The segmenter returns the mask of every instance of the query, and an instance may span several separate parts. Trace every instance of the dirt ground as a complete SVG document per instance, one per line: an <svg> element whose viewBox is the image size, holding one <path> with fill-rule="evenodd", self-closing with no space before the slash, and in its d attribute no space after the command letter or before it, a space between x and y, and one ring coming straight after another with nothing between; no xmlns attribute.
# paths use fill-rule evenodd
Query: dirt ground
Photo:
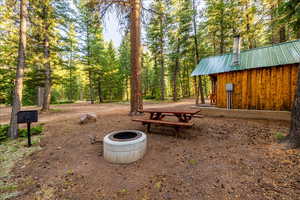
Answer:
<svg viewBox="0 0 300 200"><path fill-rule="evenodd" d="M236 118L214 117L194 118L194 128L182 130L180 135L187 135L187 138L174 138L174 129L163 127L153 127L151 132L148 136L148 149L144 158L132 164L126 165L116 165L108 163L102 157L101 143L91 144L89 139L91 135L99 139L111 131L123 129L129 129L146 130L140 123L132 122L128 112L128 105L122 104L104 104L98 105L77 104L73 105L54 106L55 109L48 113L42 113L40 119L45 125L44 137L41 142L41 150L18 162L13 172L13 179L19 183L19 189L23 192L15 199L34 200L56 199L61 200L157 200L204 200L241 199L245 200L276 199L300 199L300 150L283 150L281 145L276 142L275 135L279 133L288 134L289 121L253 120ZM98 122L84 125L78 125L79 115L85 112L96 112ZM164 107L168 106L189 108L193 103L189 100L173 104L148 104L144 107ZM9 110L2 109L0 123L7 123Z"/></svg>

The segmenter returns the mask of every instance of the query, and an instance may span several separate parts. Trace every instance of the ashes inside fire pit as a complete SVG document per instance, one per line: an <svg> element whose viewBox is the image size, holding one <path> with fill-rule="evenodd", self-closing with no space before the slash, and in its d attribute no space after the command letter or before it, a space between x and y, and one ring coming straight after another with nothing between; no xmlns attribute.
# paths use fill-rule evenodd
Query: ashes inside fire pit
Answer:
<svg viewBox="0 0 300 200"><path fill-rule="evenodd" d="M115 134L111 134L109 138L114 141L127 141L134 140L142 136L142 134L136 131L123 131L121 132L116 132Z"/></svg>

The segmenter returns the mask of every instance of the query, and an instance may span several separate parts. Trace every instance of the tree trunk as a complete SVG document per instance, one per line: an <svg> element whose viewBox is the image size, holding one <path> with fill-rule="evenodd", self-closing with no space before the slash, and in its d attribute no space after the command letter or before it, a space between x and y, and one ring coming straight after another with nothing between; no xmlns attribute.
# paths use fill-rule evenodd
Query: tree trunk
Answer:
<svg viewBox="0 0 300 200"><path fill-rule="evenodd" d="M194 76L194 84L195 92L196 102L195 102L197 106L199 103L199 95L200 97L199 92L198 87L199 89L197 82L197 76Z"/></svg>
<svg viewBox="0 0 300 200"><path fill-rule="evenodd" d="M43 103L44 92L44 88L39 86L38 89L38 93L37 91L38 95L38 99L37 103L39 107L42 107Z"/></svg>
<svg viewBox="0 0 300 200"><path fill-rule="evenodd" d="M110 96L110 102L112 102L113 98L113 91L112 87L109 88Z"/></svg>
<svg viewBox="0 0 300 200"><path fill-rule="evenodd" d="M246 1L245 10L246 8L245 12L247 13L246 16L246 37L248 41L248 48L251 49L254 47L253 41L253 37L252 37L250 32L251 30L250 17L248 11L249 6L248 3L250 2Z"/></svg>
<svg viewBox="0 0 300 200"><path fill-rule="evenodd" d="M285 42L287 40L286 37L286 29L285 24L281 24L279 30L279 42ZM282 0L278 0L277 3L277 9L276 9L277 11L282 3Z"/></svg>
<svg viewBox="0 0 300 200"><path fill-rule="evenodd" d="M224 25L224 19L223 21L224 15L224 11L223 7L221 9L220 18L221 18L220 25L220 54L223 54L224 52L225 45L225 41L224 28L225 28ZM223 1L225 0L221 0L222 4L222 6L223 6L224 2Z"/></svg>
<svg viewBox="0 0 300 200"><path fill-rule="evenodd" d="M43 9L44 15L44 53L45 65L44 63L45 71L45 76L44 91L44 95L43 102L42 111L46 111L49 110L51 94L51 77L50 58L50 54L49 35L49 26L50 26L48 21L49 16L48 15L48 7L45 5Z"/></svg>
<svg viewBox="0 0 300 200"><path fill-rule="evenodd" d="M271 27L271 43L274 44L276 43L275 34L274 27L275 29L274 17L275 13L274 12L275 9L273 4L270 9L271 9L270 19L271 23L270 25Z"/></svg>
<svg viewBox="0 0 300 200"><path fill-rule="evenodd" d="M203 92L205 97L206 96L208 95L207 86L207 80L204 76L203 80L201 77L202 82L201 80L201 83L203 83L202 87L204 88Z"/></svg>
<svg viewBox="0 0 300 200"><path fill-rule="evenodd" d="M187 83L188 97L191 97L191 93L190 80L190 73L188 68L187 66L186 71Z"/></svg>
<svg viewBox="0 0 300 200"><path fill-rule="evenodd" d="M51 94L50 96L51 90L51 77L50 60L50 55L49 44L49 40L48 36L45 37L44 48L44 59L46 60L45 63L45 77L44 90L44 94L42 110L45 111L49 110L50 102Z"/></svg>
<svg viewBox="0 0 300 200"><path fill-rule="evenodd" d="M71 47L71 53L70 53L68 65L69 69L69 93L68 95L69 101L73 101L73 96L74 98L73 91L72 77L73 69L72 71L73 61L73 44L72 41L70 45Z"/></svg>
<svg viewBox="0 0 300 200"><path fill-rule="evenodd" d="M155 52L153 56L154 56L154 67L153 65L154 73L154 77L158 77L156 76L157 74L157 70L158 72L157 65L157 56ZM157 86L155 82L157 81L153 80L155 81L152 83L152 96L156 98L157 97L156 94L157 96L157 91L156 86Z"/></svg>
<svg viewBox="0 0 300 200"><path fill-rule="evenodd" d="M9 132L8 133L11 138L18 138L18 134L17 113L20 111L22 103L22 94L23 84L24 72L25 64L26 42L26 30L27 8L27 0L21 0L20 5L20 17L19 38L18 58L18 62L16 70L16 76L14 89L12 107L11 117L10 124Z"/></svg>
<svg viewBox="0 0 300 200"><path fill-rule="evenodd" d="M128 84L129 81L127 77L127 75L125 81L126 86L125 87L126 91L125 96L126 94L126 101L129 101L129 95L128 86L129 82Z"/></svg>
<svg viewBox="0 0 300 200"><path fill-rule="evenodd" d="M90 98L91 104L94 104L94 93L93 86L92 73L93 73L91 69L90 68L90 58L91 54L90 49L90 42L89 27L89 23L91 22L87 21L86 22L86 29L87 27L86 33L87 49L87 64L89 68L88 71L89 87Z"/></svg>
<svg viewBox="0 0 300 200"><path fill-rule="evenodd" d="M199 61L200 61L200 57L198 47L197 29L196 18L196 13L195 0L192 1L192 2L194 13L193 17L193 21L194 39L195 50L196 62L196 67ZM194 89L197 91L196 94L196 105L200 104L199 103L199 94L201 97L201 103L203 104L205 103L203 89L202 85L203 84L198 84L198 88ZM199 76L199 83L201 82L201 76ZM194 85L197 86L197 83ZM195 79L197 79L196 76Z"/></svg>
<svg viewBox="0 0 300 200"><path fill-rule="evenodd" d="M103 103L102 90L101 81L102 80L98 79L98 92L99 102L102 103Z"/></svg>
<svg viewBox="0 0 300 200"><path fill-rule="evenodd" d="M286 40L286 30L284 25L281 27L280 28L279 32L280 38L280 42L285 42Z"/></svg>
<svg viewBox="0 0 300 200"><path fill-rule="evenodd" d="M173 74L173 101L177 101L177 79L179 68L179 57L180 45L179 41L180 42L178 38L177 50L177 54L175 64L175 68Z"/></svg>
<svg viewBox="0 0 300 200"><path fill-rule="evenodd" d="M201 94L201 104L205 104L204 93L202 87L203 89L202 78L201 76L198 76L198 90L197 95L198 93L198 98L196 100L196 105L199 105L199 94Z"/></svg>
<svg viewBox="0 0 300 200"><path fill-rule="evenodd" d="M165 73L164 68L164 54L163 56L164 50L164 46L163 33L164 35L163 30L163 23L162 14L160 17L160 57L161 61L160 65L161 64L160 81L161 93L160 97L162 97L159 99L164 100L165 98L165 82L164 78Z"/></svg>
<svg viewBox="0 0 300 200"><path fill-rule="evenodd" d="M216 37L216 32L214 32L212 33L213 39L213 47L214 55L216 55L217 51Z"/></svg>
<svg viewBox="0 0 300 200"><path fill-rule="evenodd" d="M94 104L94 94L93 85L92 80L93 82L92 77L92 72L90 68L88 71L89 86L90 98L91 104ZM89 65L89 61L88 62L88 67ZM89 58L87 59L89 60Z"/></svg>
<svg viewBox="0 0 300 200"><path fill-rule="evenodd" d="M131 74L131 106L130 115L135 115L139 114L139 110L142 110L143 108L141 89L141 39L140 41L141 33L141 21L140 17L141 11L141 4L140 0L132 0L131 3L131 12L130 16L131 20L130 28L131 32L130 36L131 44L131 67L132 65Z"/></svg>
<svg viewBox="0 0 300 200"><path fill-rule="evenodd" d="M69 90L68 99L69 101L73 101L73 88L72 85L73 87L72 80L72 71L70 67L69 70Z"/></svg>
<svg viewBox="0 0 300 200"><path fill-rule="evenodd" d="M298 31L297 32L297 39L300 39L300 30Z"/></svg>
<svg viewBox="0 0 300 200"><path fill-rule="evenodd" d="M299 64L298 71L297 85L295 98L291 114L291 123L289 135L288 135L286 140L289 148L299 148L300 146L300 66Z"/></svg>

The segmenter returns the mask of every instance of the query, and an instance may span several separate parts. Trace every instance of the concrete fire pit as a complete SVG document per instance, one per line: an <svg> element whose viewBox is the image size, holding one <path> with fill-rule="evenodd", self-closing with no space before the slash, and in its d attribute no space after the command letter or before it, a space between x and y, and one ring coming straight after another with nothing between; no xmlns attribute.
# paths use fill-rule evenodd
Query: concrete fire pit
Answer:
<svg viewBox="0 0 300 200"><path fill-rule="evenodd" d="M125 130L121 131L116 131L109 134L105 136L103 142L103 146L104 158L111 163L124 164L130 163L138 160L143 157L146 151L147 143L147 138L146 134L140 131L134 130Z"/></svg>

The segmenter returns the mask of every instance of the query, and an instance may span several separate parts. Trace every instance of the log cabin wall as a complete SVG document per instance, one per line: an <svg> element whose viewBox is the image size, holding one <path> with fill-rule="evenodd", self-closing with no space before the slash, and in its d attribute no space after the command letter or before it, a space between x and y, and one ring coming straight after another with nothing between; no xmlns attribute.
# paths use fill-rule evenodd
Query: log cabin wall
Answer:
<svg viewBox="0 0 300 200"><path fill-rule="evenodd" d="M239 71L223 73L217 74L217 106L226 108L227 93L226 95L225 87L226 83L234 83L233 102L233 109L247 109L270 110L291 110L291 108L294 98L297 81L298 64L289 64L291 65L286 65L271 67L261 68Z"/></svg>

